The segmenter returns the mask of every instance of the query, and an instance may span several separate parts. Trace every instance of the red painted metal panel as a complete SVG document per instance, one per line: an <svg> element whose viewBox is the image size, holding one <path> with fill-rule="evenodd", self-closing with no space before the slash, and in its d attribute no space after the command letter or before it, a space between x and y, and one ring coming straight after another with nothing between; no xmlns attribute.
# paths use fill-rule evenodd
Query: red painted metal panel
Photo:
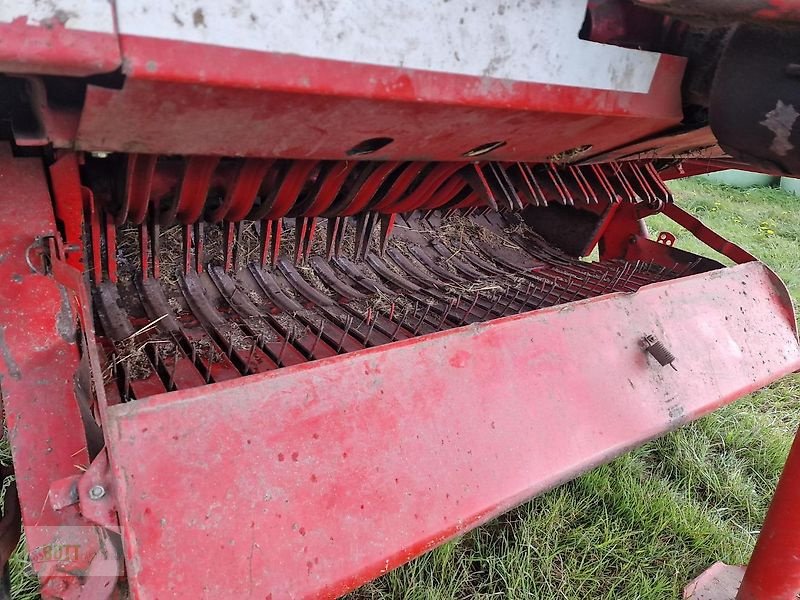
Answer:
<svg viewBox="0 0 800 600"><path fill-rule="evenodd" d="M55 18L49 26L29 25L24 18L8 23L0 23L0 72L9 73L42 74L81 76L112 72L122 64L117 34L68 29Z"/></svg>
<svg viewBox="0 0 800 600"><path fill-rule="evenodd" d="M107 431L111 462L121 473L116 490L131 588L137 598L200 597L318 598L338 595L549 488L800 367L792 305L781 282L762 264L752 263L646 287L633 294L617 294L461 328L250 377L109 407ZM642 349L642 337L654 334L676 357L677 371L661 366Z"/></svg>
<svg viewBox="0 0 800 600"><path fill-rule="evenodd" d="M0 383L22 514L34 566L43 583L45 597L54 592L79 591L85 584L77 578L85 573L100 547L99 538L91 524L83 519L76 504L55 510L48 500L49 487L56 481L81 475L89 464L87 442L76 396L76 376L79 361L74 306L70 294L51 277L32 271L27 256L36 262L34 245L38 237L55 235L56 227L43 163L37 158L13 158L8 145L0 147L0 207L14 218L0 220ZM53 560L51 550L66 545L80 549L68 564L65 558Z"/></svg>
<svg viewBox="0 0 800 600"><path fill-rule="evenodd" d="M487 156L497 160L543 161L553 154L588 144L598 153L666 129L681 122L680 83L686 61L678 57L662 55L648 93L629 93L522 82L310 58L132 36L120 36L128 78L122 91L89 86L78 137L80 148L150 153L235 155L327 159L347 159L346 151L366 139L387 136L395 140L369 157L396 160L464 160L464 153L487 142L508 142Z"/></svg>

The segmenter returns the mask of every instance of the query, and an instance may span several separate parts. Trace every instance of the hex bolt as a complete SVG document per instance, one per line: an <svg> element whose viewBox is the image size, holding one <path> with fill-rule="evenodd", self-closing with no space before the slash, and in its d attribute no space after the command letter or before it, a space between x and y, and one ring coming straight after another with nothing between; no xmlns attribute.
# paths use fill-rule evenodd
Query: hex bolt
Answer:
<svg viewBox="0 0 800 600"><path fill-rule="evenodd" d="M101 485L93 485L89 490L88 494L90 499L95 500L100 500L105 496L106 492L105 488Z"/></svg>

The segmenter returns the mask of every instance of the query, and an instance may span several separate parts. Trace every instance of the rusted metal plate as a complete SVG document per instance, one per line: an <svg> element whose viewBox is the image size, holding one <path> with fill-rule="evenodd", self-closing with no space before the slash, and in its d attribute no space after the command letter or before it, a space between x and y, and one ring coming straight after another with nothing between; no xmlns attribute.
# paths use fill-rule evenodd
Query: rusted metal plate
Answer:
<svg viewBox="0 0 800 600"><path fill-rule="evenodd" d="M129 582L137 598L204 597L313 598L337 596L529 498L631 448L800 368L800 355L791 303L780 281L761 263L748 264L644 287L634 294L616 294L461 328L258 375L110 407L107 431L111 462L118 470L117 491ZM676 370L661 367L641 346L645 335L653 335L675 355Z"/></svg>

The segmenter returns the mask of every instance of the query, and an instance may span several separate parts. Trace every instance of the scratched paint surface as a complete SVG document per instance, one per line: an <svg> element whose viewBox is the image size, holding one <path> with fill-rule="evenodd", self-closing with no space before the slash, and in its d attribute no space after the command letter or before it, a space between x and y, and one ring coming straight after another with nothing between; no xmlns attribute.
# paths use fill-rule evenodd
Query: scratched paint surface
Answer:
<svg viewBox="0 0 800 600"><path fill-rule="evenodd" d="M615 295L454 330L240 380L163 395L112 408L109 440L112 456L123 473L118 492L130 583L139 597L233 597L314 598L338 595L532 496L661 433L713 409L800 367L800 358L791 306L780 283L760 264L754 263L643 288L633 295ZM678 371L658 366L639 346L643 334L654 334L676 354Z"/></svg>

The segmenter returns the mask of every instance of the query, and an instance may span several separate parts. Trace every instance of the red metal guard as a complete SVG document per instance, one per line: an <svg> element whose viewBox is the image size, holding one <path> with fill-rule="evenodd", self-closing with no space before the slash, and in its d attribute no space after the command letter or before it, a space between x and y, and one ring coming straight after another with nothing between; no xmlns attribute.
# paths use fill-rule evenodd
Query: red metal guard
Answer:
<svg viewBox="0 0 800 600"><path fill-rule="evenodd" d="M780 281L760 263L749 264L644 287L635 294L617 294L453 330L312 363L108 407L107 439L112 466L120 473L116 491L131 589L138 596L317 598L337 596L533 496L800 367L792 306ZM676 371L662 367L642 349L642 338L653 334L676 356ZM758 336L746 331L757 322Z"/></svg>

